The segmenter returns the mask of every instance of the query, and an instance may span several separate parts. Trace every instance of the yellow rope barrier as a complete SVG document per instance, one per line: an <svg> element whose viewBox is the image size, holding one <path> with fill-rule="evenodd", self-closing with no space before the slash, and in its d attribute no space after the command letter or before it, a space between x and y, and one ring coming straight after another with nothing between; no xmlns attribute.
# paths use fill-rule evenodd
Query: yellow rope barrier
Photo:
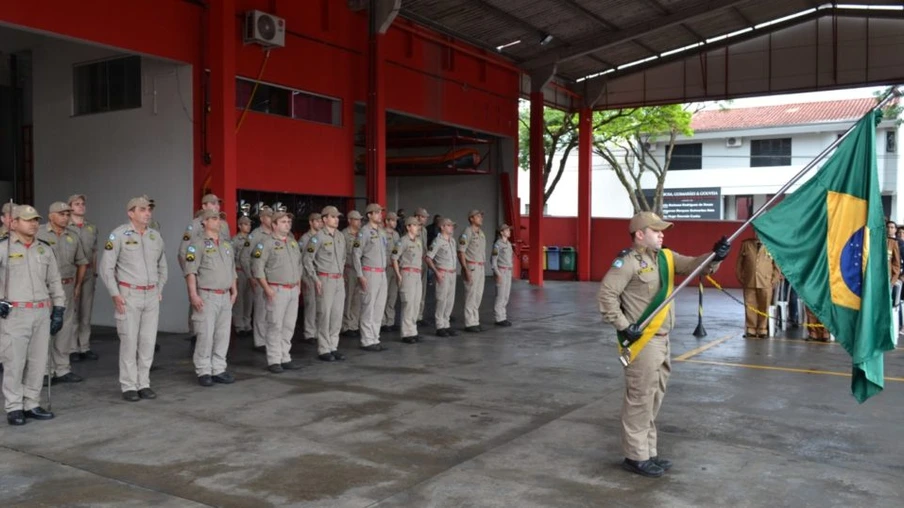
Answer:
<svg viewBox="0 0 904 508"><path fill-rule="evenodd" d="M729 293L718 283L711 276L707 275L706 280L718 290L733 300L751 310L757 314L772 320L776 320L777 318L768 314L768 313L746 304ZM821 324L814 324L808 323L804 325L797 323L808 328L826 328Z"/></svg>

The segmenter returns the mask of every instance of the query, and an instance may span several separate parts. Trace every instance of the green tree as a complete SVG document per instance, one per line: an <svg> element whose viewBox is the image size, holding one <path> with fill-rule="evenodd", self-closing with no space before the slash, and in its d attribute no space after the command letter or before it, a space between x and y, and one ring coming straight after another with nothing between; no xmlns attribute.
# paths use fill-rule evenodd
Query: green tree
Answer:
<svg viewBox="0 0 904 508"><path fill-rule="evenodd" d="M679 105L633 108L628 115L618 114L622 111L598 111L599 116L612 119L600 123L602 127L594 132L593 152L604 159L611 167L630 198L635 212L650 211L661 214L663 188L678 135L692 136L690 124L694 112L687 106ZM656 180L651 201L643 192L647 174ZM664 156L658 157L651 148L658 144L663 144Z"/></svg>

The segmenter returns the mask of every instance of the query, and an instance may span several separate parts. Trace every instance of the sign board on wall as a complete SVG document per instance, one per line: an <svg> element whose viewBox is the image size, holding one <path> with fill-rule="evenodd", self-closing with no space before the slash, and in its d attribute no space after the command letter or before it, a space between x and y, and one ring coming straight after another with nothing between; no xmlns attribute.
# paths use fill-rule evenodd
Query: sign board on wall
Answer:
<svg viewBox="0 0 904 508"><path fill-rule="evenodd" d="M662 215L664 219L691 219L722 220L721 187L708 187L704 188L663 189L663 206ZM652 202L654 189L644 189L644 193L648 202Z"/></svg>

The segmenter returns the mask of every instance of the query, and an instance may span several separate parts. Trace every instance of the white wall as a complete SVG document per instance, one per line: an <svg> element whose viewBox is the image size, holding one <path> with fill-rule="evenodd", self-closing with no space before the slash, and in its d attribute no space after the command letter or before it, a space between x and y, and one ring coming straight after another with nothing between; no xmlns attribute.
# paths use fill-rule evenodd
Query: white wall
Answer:
<svg viewBox="0 0 904 508"><path fill-rule="evenodd" d="M188 303L185 286L176 258L177 247L192 212L191 184L193 165L193 141L192 124L187 113L192 111L191 67L147 58L142 59L142 108L108 113L72 117L72 65L115 55L111 50L61 41L51 41L34 48L34 110L35 205L45 216L50 203L76 193L88 195L88 218L97 224L101 234L100 247L111 230L128 220L125 209L128 198L146 193L157 201L156 219L160 222L167 251L169 274L160 313L160 331L187 332ZM93 324L114 325L111 299L102 284L98 283Z"/></svg>

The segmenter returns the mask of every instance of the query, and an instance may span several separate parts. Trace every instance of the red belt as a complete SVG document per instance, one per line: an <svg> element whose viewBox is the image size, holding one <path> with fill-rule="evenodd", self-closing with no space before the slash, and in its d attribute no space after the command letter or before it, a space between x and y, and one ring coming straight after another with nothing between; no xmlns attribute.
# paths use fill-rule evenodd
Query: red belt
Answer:
<svg viewBox="0 0 904 508"><path fill-rule="evenodd" d="M125 287L130 289L141 290L145 291L154 289L157 286L153 285L149 285L145 286L135 285L119 281L118 284L120 286Z"/></svg>
<svg viewBox="0 0 904 508"><path fill-rule="evenodd" d="M497 266L497 270L510 270L513 268L509 267Z"/></svg>
<svg viewBox="0 0 904 508"><path fill-rule="evenodd" d="M291 289L295 288L298 284L288 284L276 283L268 282L268 285L272 286L285 288L287 289Z"/></svg>
<svg viewBox="0 0 904 508"><path fill-rule="evenodd" d="M72 284L75 280L75 278L65 278L60 280L63 285Z"/></svg>
<svg viewBox="0 0 904 508"><path fill-rule="evenodd" d="M236 271L239 272L243 272L244 270L240 267L236 267Z"/></svg>
<svg viewBox="0 0 904 508"><path fill-rule="evenodd" d="M422 272L421 269L417 268L406 267L402 267L401 270L402 271L407 272L411 272L420 274Z"/></svg>
<svg viewBox="0 0 904 508"><path fill-rule="evenodd" d="M373 272L377 273L381 273L385 272L385 268L381 268L365 266L361 268L363 269L363 271Z"/></svg>
<svg viewBox="0 0 904 508"><path fill-rule="evenodd" d="M469 264L484 266L486 264L483 262L479 262L467 260L465 261Z"/></svg>
<svg viewBox="0 0 904 508"><path fill-rule="evenodd" d="M38 308L38 309L52 306L50 301L41 301L39 302L9 302L12 307L21 308Z"/></svg>
<svg viewBox="0 0 904 508"><path fill-rule="evenodd" d="M342 274L338 274L322 272L317 272L318 276L325 277L332 279L340 279L344 276Z"/></svg>
<svg viewBox="0 0 904 508"><path fill-rule="evenodd" d="M451 269L437 268L438 271L443 272L454 273L457 271L453 269Z"/></svg>
<svg viewBox="0 0 904 508"><path fill-rule="evenodd" d="M217 289L199 288L200 290L209 292L220 295L226 294L230 292L230 290L229 289L223 290Z"/></svg>

